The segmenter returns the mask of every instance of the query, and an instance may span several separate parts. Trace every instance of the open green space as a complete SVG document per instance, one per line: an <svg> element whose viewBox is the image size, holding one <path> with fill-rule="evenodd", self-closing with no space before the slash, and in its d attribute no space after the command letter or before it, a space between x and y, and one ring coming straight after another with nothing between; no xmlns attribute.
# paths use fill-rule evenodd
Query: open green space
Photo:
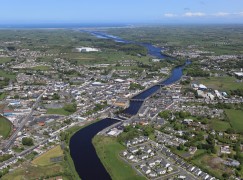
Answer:
<svg viewBox="0 0 243 180"><path fill-rule="evenodd" d="M0 93L0 100L2 100L6 97L6 93Z"/></svg>
<svg viewBox="0 0 243 180"><path fill-rule="evenodd" d="M243 83L239 83L235 81L238 80L234 77L224 76L226 77L215 77L203 78L198 80L200 83L205 85L210 88L212 88L216 90L228 91L231 90L239 89L243 89Z"/></svg>
<svg viewBox="0 0 243 180"><path fill-rule="evenodd" d="M12 128L12 123L4 117L0 116L0 135L3 136L4 140L5 139L10 135Z"/></svg>
<svg viewBox="0 0 243 180"><path fill-rule="evenodd" d="M230 122L218 120L212 119L214 120L211 120L210 124L211 128L217 131L225 131L229 128L231 127L229 123Z"/></svg>
<svg viewBox="0 0 243 180"><path fill-rule="evenodd" d="M242 110L226 109L225 111L228 118L229 118L231 126L232 126L232 128L239 132L243 132L243 112Z"/></svg>
<svg viewBox="0 0 243 180"><path fill-rule="evenodd" d="M54 108L56 109L52 108L48 108L50 109L47 109L47 114L55 114L69 116L67 115L73 114L71 112L67 111L63 108Z"/></svg>
<svg viewBox="0 0 243 180"><path fill-rule="evenodd" d="M37 66L30 69L42 71L46 71L50 70L50 66Z"/></svg>
<svg viewBox="0 0 243 180"><path fill-rule="evenodd" d="M203 154L202 155L197 157L198 158L193 159L192 162L194 164L200 168L205 172L207 172L215 177L219 179L223 179L222 178L223 173L231 173L231 169L228 167L222 164L222 160L215 155Z"/></svg>
<svg viewBox="0 0 243 180"><path fill-rule="evenodd" d="M54 158L56 157L63 156L63 151L60 146L60 145L57 146L51 149L45 153L38 157L33 160L32 163L36 165L44 166L48 165L53 164L50 160L50 158Z"/></svg>
<svg viewBox="0 0 243 180"><path fill-rule="evenodd" d="M99 136L95 136L93 140L93 143L95 147L97 154L112 178L113 179L126 180L131 179L135 180L146 179L146 178L136 174L135 170L133 170L131 166L125 162L119 157L119 153L126 148L123 146L114 138Z"/></svg>
<svg viewBox="0 0 243 180"><path fill-rule="evenodd" d="M0 64L6 63L11 61L12 58L10 57L0 57Z"/></svg>
<svg viewBox="0 0 243 180"><path fill-rule="evenodd" d="M0 70L0 77L3 77L11 79L15 79L16 77L17 76L13 73L4 71L5 70Z"/></svg>
<svg viewBox="0 0 243 180"><path fill-rule="evenodd" d="M133 60L141 62L148 63L149 61L149 57L147 56L133 56L120 51L112 50L108 49L110 50L99 52L95 52L77 53L70 53L63 55L66 58L70 60L70 62L80 64L91 64L110 63L117 63L118 61L127 60Z"/></svg>
<svg viewBox="0 0 243 180"><path fill-rule="evenodd" d="M2 180L27 180L46 179L46 177L53 177L62 176L64 180L70 180L70 177L64 175L64 169L62 165L60 164L56 164L48 166L35 166L28 164L24 164L19 168L9 173L2 177Z"/></svg>
<svg viewBox="0 0 243 180"><path fill-rule="evenodd" d="M161 46L169 47L172 49L185 49L187 46L194 45L199 49L206 51L213 52L217 55L234 54L239 54L243 53L243 44L239 37L242 37L242 26L234 25L236 26L220 25L202 25L172 26L168 25L170 26L144 27L132 28L110 29L106 30L111 34L126 39L142 42L149 42L156 45Z"/></svg>

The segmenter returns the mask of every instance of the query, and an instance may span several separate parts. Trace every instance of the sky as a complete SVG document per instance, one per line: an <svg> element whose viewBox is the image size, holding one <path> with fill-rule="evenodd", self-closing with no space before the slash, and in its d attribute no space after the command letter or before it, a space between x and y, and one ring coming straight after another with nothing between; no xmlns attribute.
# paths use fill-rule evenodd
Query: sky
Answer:
<svg viewBox="0 0 243 180"><path fill-rule="evenodd" d="M107 23L147 23L145 24L162 23L180 24L187 23L243 23L243 0L118 0L41 0L0 0L0 24L16 24L49 23L100 23L98 24Z"/></svg>

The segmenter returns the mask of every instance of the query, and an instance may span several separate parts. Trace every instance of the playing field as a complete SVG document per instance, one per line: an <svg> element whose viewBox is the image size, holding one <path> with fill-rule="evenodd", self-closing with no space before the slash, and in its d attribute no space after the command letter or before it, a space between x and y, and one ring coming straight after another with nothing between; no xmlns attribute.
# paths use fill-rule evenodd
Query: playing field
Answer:
<svg viewBox="0 0 243 180"><path fill-rule="evenodd" d="M212 120L210 124L213 129L217 131L225 131L229 128L231 127L229 123L227 121L213 120Z"/></svg>
<svg viewBox="0 0 243 180"><path fill-rule="evenodd" d="M227 90L242 89L243 87L243 83L240 83L236 82L236 78L227 76L228 77L216 77L204 78L199 80L197 80L201 83L205 85L210 88L212 88L216 90L229 91Z"/></svg>
<svg viewBox="0 0 243 180"><path fill-rule="evenodd" d="M33 160L32 163L36 165L44 166L52 164L52 161L51 163L50 158L53 158L58 157L63 155L63 151L60 146L61 145L59 145L55 147L45 153L38 157Z"/></svg>
<svg viewBox="0 0 243 180"><path fill-rule="evenodd" d="M225 110L226 114L230 121L231 126L237 131L239 132L243 132L243 111L239 110L234 110L230 109L228 110L229 109Z"/></svg>
<svg viewBox="0 0 243 180"><path fill-rule="evenodd" d="M4 140L5 139L10 135L12 128L12 123L8 120L5 118L0 116L0 135L3 136Z"/></svg>
<svg viewBox="0 0 243 180"><path fill-rule="evenodd" d="M73 114L67 111L62 108L58 108L54 109L55 108L51 108L47 109L47 114L55 114L69 116L67 115Z"/></svg>

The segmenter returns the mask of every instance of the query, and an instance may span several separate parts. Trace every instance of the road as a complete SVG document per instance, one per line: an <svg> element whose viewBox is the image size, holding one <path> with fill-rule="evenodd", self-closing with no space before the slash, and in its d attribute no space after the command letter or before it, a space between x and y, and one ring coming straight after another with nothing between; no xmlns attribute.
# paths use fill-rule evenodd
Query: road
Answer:
<svg viewBox="0 0 243 180"><path fill-rule="evenodd" d="M14 142L18 134L23 128L27 122L28 122L34 111L34 110L37 106L41 99L43 95L46 91L45 91L41 94L40 94L36 101L32 106L30 113L25 117L23 119L19 126L16 130L11 136L8 140L4 147L3 151L7 151Z"/></svg>

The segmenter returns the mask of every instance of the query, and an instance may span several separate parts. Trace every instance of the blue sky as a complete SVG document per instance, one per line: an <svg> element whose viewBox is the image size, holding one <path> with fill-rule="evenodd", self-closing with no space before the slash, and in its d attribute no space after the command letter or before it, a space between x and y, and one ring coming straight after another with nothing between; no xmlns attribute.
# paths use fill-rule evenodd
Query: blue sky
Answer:
<svg viewBox="0 0 243 180"><path fill-rule="evenodd" d="M0 24L25 23L243 23L243 0L119 0L121 1L113 0L0 0Z"/></svg>

